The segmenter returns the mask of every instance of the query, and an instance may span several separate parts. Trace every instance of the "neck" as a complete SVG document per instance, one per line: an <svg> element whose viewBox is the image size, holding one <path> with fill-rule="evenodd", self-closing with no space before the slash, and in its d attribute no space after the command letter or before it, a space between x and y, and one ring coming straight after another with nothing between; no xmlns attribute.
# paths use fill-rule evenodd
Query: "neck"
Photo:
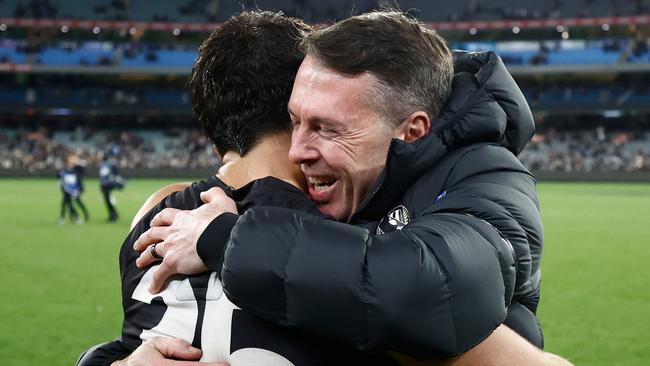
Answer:
<svg viewBox="0 0 650 366"><path fill-rule="evenodd" d="M265 137L243 157L236 152L230 151L225 154L222 159L223 164L218 171L216 176L230 186L236 189L240 188L254 180L264 178L270 176L280 179L304 191L306 187L305 180L298 166L288 161L288 153L290 145L290 135L286 134L278 134Z"/></svg>

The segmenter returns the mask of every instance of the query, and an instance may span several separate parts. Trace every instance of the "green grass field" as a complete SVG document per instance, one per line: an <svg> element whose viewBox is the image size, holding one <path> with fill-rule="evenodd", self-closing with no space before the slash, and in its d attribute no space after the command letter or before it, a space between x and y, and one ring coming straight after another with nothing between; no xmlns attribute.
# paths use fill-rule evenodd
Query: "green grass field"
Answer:
<svg viewBox="0 0 650 366"><path fill-rule="evenodd" d="M19 179L0 179L0 274L2 299L0 303L0 365L72 365L81 351L91 345L118 336L122 324L117 253L127 232L131 217L147 196L157 188L175 180L133 180L125 191L117 193L121 218L118 223L108 224L96 181L86 181L85 201L91 213L91 221L83 225L68 224L60 226L55 223L59 208L60 194L55 180ZM650 359L650 184L562 184L548 183L539 185L546 237L543 265L543 289L539 315L545 331L547 350L568 357L577 365L648 365Z"/></svg>

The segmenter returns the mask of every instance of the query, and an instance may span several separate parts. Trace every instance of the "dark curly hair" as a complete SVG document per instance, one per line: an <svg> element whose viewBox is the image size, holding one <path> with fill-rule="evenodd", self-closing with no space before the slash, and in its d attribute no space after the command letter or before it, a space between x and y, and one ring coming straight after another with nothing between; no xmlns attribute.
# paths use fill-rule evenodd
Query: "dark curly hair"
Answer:
<svg viewBox="0 0 650 366"><path fill-rule="evenodd" d="M247 11L231 18L209 36L199 48L199 54L194 64L188 86L191 93L194 113L205 133L221 155L233 150L243 156L258 143L261 137L274 133L290 131L290 120L287 107L296 73L304 57L299 45L304 35L312 29L301 20L285 16L281 13L264 11Z"/></svg>

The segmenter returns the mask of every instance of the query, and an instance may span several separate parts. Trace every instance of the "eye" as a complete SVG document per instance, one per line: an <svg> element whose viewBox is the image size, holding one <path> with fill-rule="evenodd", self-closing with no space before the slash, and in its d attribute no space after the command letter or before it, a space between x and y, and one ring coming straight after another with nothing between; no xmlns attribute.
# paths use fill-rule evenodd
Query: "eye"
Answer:
<svg viewBox="0 0 650 366"><path fill-rule="evenodd" d="M333 128L330 126L326 124L320 124L318 127L319 132L323 135L328 136L332 136L337 134L337 131Z"/></svg>

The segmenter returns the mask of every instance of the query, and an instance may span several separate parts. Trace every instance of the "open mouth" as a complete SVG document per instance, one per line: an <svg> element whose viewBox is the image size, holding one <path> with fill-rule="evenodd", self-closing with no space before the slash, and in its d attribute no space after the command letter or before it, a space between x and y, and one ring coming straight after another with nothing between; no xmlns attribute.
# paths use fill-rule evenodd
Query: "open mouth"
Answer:
<svg viewBox="0 0 650 366"><path fill-rule="evenodd" d="M308 181L309 185L313 187L315 191L320 192L327 190L330 187L336 182L336 178L324 177L308 177Z"/></svg>
<svg viewBox="0 0 650 366"><path fill-rule="evenodd" d="M313 200L317 201L321 201L326 199L328 194L332 189L338 180L337 178L325 176L321 176L317 177L313 176L308 176L307 181L310 195Z"/></svg>

